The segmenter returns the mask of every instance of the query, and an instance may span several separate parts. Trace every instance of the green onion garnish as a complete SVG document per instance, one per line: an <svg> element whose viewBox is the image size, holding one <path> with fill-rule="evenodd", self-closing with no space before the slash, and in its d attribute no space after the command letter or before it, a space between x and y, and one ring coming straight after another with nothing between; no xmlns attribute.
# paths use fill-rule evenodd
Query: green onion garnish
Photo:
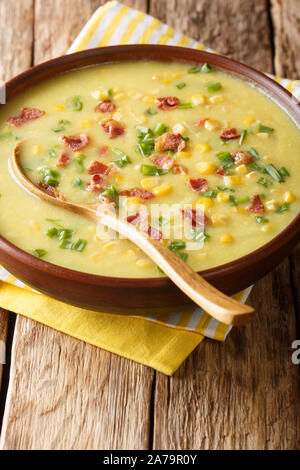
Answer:
<svg viewBox="0 0 300 470"><path fill-rule="evenodd" d="M87 244L87 241L82 239L79 239L79 240L73 243L71 247L71 249L76 251L81 252L83 251Z"/></svg>
<svg viewBox="0 0 300 470"><path fill-rule="evenodd" d="M61 132L65 130L65 126L70 124L70 121L62 119L58 121L58 125L57 127L52 129L55 133Z"/></svg>
<svg viewBox="0 0 300 470"><path fill-rule="evenodd" d="M255 148L251 147L248 151L255 159L259 159L260 157L260 156L256 150Z"/></svg>
<svg viewBox="0 0 300 470"><path fill-rule="evenodd" d="M280 167L282 168L278 169L278 171L282 178L284 178L290 176L290 174L288 170L284 167Z"/></svg>
<svg viewBox="0 0 300 470"><path fill-rule="evenodd" d="M84 166L83 161L84 163L85 155L83 154L79 154L74 160L76 168L78 173L82 173L84 170Z"/></svg>
<svg viewBox="0 0 300 470"><path fill-rule="evenodd" d="M197 65L196 65L192 67L187 70L187 72L191 74L198 73L201 71L201 67Z"/></svg>
<svg viewBox="0 0 300 470"><path fill-rule="evenodd" d="M168 131L168 126L163 123L157 123L155 127L153 132L154 136L159 136Z"/></svg>
<svg viewBox="0 0 300 470"><path fill-rule="evenodd" d="M205 192L201 194L202 197L215 198L217 195L218 191L215 189L213 190L212 190Z"/></svg>
<svg viewBox="0 0 300 470"><path fill-rule="evenodd" d="M82 188L83 186L83 181L79 178L77 178L72 181L72 185L75 187Z"/></svg>
<svg viewBox="0 0 300 470"><path fill-rule="evenodd" d="M118 197L119 195L117 190L113 184L112 184L104 190L101 194L101 195L109 197L110 200L116 203L117 207L118 205Z"/></svg>
<svg viewBox="0 0 300 470"><path fill-rule="evenodd" d="M175 86L179 89L181 89L185 87L186 85L186 83L182 82L178 84Z"/></svg>
<svg viewBox="0 0 300 470"><path fill-rule="evenodd" d="M191 234L194 241L199 242L203 242L209 238L210 237L205 231L201 231L197 230L194 228L191 229Z"/></svg>
<svg viewBox="0 0 300 470"><path fill-rule="evenodd" d="M160 226L164 225L170 221L168 219L163 217L164 216L160 216L158 219L158 222Z"/></svg>
<svg viewBox="0 0 300 470"><path fill-rule="evenodd" d="M221 152L216 155L217 157L220 161L222 165L223 169L225 169L229 168L233 166L235 162L230 152Z"/></svg>
<svg viewBox="0 0 300 470"><path fill-rule="evenodd" d="M246 129L242 131L240 137L239 141L239 145L242 145L243 144L248 133L248 132Z"/></svg>
<svg viewBox="0 0 300 470"><path fill-rule="evenodd" d="M269 221L268 219L262 216L256 216L255 219L257 223L261 224L268 223Z"/></svg>
<svg viewBox="0 0 300 470"><path fill-rule="evenodd" d="M59 245L60 248L66 249L70 249L72 248L72 244L74 244L70 241L65 239L63 239Z"/></svg>
<svg viewBox="0 0 300 470"><path fill-rule="evenodd" d="M150 107L149 108L148 107L144 113L144 114L148 116L152 116L157 114L157 111L154 109Z"/></svg>
<svg viewBox="0 0 300 470"><path fill-rule="evenodd" d="M274 184L269 180L268 179L261 177L263 178L261 178L256 182L259 184L267 188L271 185Z"/></svg>
<svg viewBox="0 0 300 470"><path fill-rule="evenodd" d="M184 249L186 247L186 243L183 241L172 241L168 247L171 251L176 252L176 251Z"/></svg>
<svg viewBox="0 0 300 470"><path fill-rule="evenodd" d="M41 258L47 254L47 251L43 249L35 249L33 252L33 253L36 257Z"/></svg>
<svg viewBox="0 0 300 470"><path fill-rule="evenodd" d="M160 176L168 173L168 170L160 169L153 165L150 165L142 164L141 167L142 174L146 176Z"/></svg>
<svg viewBox="0 0 300 470"><path fill-rule="evenodd" d="M258 172L265 173L265 169L261 167L254 162L250 162L249 165L249 167L253 170Z"/></svg>
<svg viewBox="0 0 300 470"><path fill-rule="evenodd" d="M212 70L212 68L208 63L204 63L201 68L201 72L204 73L210 73Z"/></svg>
<svg viewBox="0 0 300 470"><path fill-rule="evenodd" d="M120 158L116 160L114 160L114 162L119 168L123 168L126 165L131 163L130 157L121 150L117 148L111 148L112 152L119 156Z"/></svg>
<svg viewBox="0 0 300 470"><path fill-rule="evenodd" d="M273 128L260 124L258 129L260 133L265 133L272 134L274 132L274 128Z"/></svg>
<svg viewBox="0 0 300 470"><path fill-rule="evenodd" d="M83 107L83 103L80 96L74 96L72 99L72 105L73 111L81 111ZM108 96L110 96L110 90L108 90Z"/></svg>
<svg viewBox="0 0 300 470"><path fill-rule="evenodd" d="M206 88L210 93L211 91L211 93L219 90L223 87L222 86L220 82L214 82L216 83L212 83L206 86Z"/></svg>
<svg viewBox="0 0 300 470"><path fill-rule="evenodd" d="M282 177L277 169L271 164L269 164L265 166L265 171L277 182L281 182L283 181Z"/></svg>
<svg viewBox="0 0 300 470"><path fill-rule="evenodd" d="M51 227L47 229L46 234L48 237L53 238L54 236L56 237L58 233L58 229L55 227Z"/></svg>
<svg viewBox="0 0 300 470"><path fill-rule="evenodd" d="M286 203L286 202L282 204L276 212L278 213L282 213L287 211L289 208L289 203Z"/></svg>
<svg viewBox="0 0 300 470"><path fill-rule="evenodd" d="M51 158L55 158L57 156L56 153L56 152L53 147L49 149L48 152L48 153Z"/></svg>
<svg viewBox="0 0 300 470"><path fill-rule="evenodd" d="M180 103L179 105L179 109L191 109L193 106L191 102L186 102L184 103Z"/></svg>

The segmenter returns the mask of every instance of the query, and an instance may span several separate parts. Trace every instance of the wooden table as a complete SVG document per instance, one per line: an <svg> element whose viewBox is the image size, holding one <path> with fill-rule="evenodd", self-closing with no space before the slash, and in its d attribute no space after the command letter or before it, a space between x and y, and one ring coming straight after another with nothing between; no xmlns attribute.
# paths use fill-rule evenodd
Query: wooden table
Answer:
<svg viewBox="0 0 300 470"><path fill-rule="evenodd" d="M225 344L204 340L173 377L169 378L148 368L71 338L25 318L18 317L13 331L11 320L8 332L13 339L8 393L6 394L9 364L4 369L1 410L5 409L2 431L2 448L7 449L290 449L300 448L300 381L299 368L291 362L292 342L300 337L299 325L300 253L299 247L272 273L257 284L250 300L259 314L251 325L232 331ZM300 15L299 0L125 0L126 4L147 11L178 29L224 54L263 70L300 79ZM96 8L105 2L99 0L0 0L0 50L2 78L6 79L41 61L63 54ZM0 332L5 337L9 315L0 310Z"/></svg>

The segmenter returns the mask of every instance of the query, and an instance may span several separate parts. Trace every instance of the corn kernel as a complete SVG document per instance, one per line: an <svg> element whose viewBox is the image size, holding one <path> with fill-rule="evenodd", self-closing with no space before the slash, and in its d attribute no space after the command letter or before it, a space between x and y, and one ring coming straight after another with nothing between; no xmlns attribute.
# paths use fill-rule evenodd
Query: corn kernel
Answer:
<svg viewBox="0 0 300 470"><path fill-rule="evenodd" d="M245 164L241 164L236 167L236 172L241 175L246 175L248 172L247 166Z"/></svg>
<svg viewBox="0 0 300 470"><path fill-rule="evenodd" d="M224 214L220 214L216 213L211 216L211 220L213 225L224 225L228 222L229 218L228 216Z"/></svg>
<svg viewBox="0 0 300 470"><path fill-rule="evenodd" d="M106 243L105 243L102 248L104 251L108 251L115 247L119 242L117 241L110 241Z"/></svg>
<svg viewBox="0 0 300 470"><path fill-rule="evenodd" d="M201 94L197 94L192 96L192 102L194 106L200 105L204 105L206 103L206 99L205 95Z"/></svg>
<svg viewBox="0 0 300 470"><path fill-rule="evenodd" d="M39 145L34 145L33 149L33 153L35 154L39 154L42 153L43 149L43 147Z"/></svg>
<svg viewBox="0 0 300 470"><path fill-rule="evenodd" d="M196 165L197 170L200 175L207 175L215 173L216 169L217 169L216 165L210 162L206 162L202 161L204 162L198 162Z"/></svg>
<svg viewBox="0 0 300 470"><path fill-rule="evenodd" d="M220 238L221 243L231 243L233 242L233 238L230 234L226 233L225 233L221 235Z"/></svg>
<svg viewBox="0 0 300 470"><path fill-rule="evenodd" d="M89 128L93 126L93 121L89 120L81 120L79 123L80 127L84 129L87 128Z"/></svg>
<svg viewBox="0 0 300 470"><path fill-rule="evenodd" d="M137 266L144 269L149 268L151 268L153 266L151 261L145 258L144 258L137 260L136 263Z"/></svg>
<svg viewBox="0 0 300 470"><path fill-rule="evenodd" d="M123 182L124 180L124 176L119 174L118 173L115 177L116 184L117 182L118 184Z"/></svg>
<svg viewBox="0 0 300 470"><path fill-rule="evenodd" d="M141 186L145 189L149 190L157 186L158 186L159 182L159 177L150 177L152 176L141 179Z"/></svg>
<svg viewBox="0 0 300 470"><path fill-rule="evenodd" d="M175 134L179 134L178 133L182 134L185 130L185 126L183 124L179 123L175 124L177 125L174 125L172 129Z"/></svg>
<svg viewBox="0 0 300 470"><path fill-rule="evenodd" d="M242 177L239 175L234 175L230 176L224 176L224 184L229 187L238 186L242 184Z"/></svg>
<svg viewBox="0 0 300 470"><path fill-rule="evenodd" d="M137 205L142 203L142 200L137 197L128 197L124 200L124 204L127 206L132 205Z"/></svg>
<svg viewBox="0 0 300 470"><path fill-rule="evenodd" d="M96 99L96 100L107 99L108 96L107 91L95 90L94 91L90 93L92 97Z"/></svg>
<svg viewBox="0 0 300 470"><path fill-rule="evenodd" d="M37 221L33 220L30 220L29 222L29 226L31 230L36 231L40 231L40 226Z"/></svg>
<svg viewBox="0 0 300 470"><path fill-rule="evenodd" d="M264 132L260 132L256 134L256 138L257 137L264 140L268 138L269 136L269 134Z"/></svg>
<svg viewBox="0 0 300 470"><path fill-rule="evenodd" d="M225 101L225 97L222 95L215 95L209 98L210 103L214 104L218 104Z"/></svg>
<svg viewBox="0 0 300 470"><path fill-rule="evenodd" d="M238 207L236 208L238 213L242 214L246 214L247 212L246 208L244 207Z"/></svg>
<svg viewBox="0 0 300 470"><path fill-rule="evenodd" d="M171 83L171 80L169 79L163 79L161 80L163 84L167 84Z"/></svg>
<svg viewBox="0 0 300 470"><path fill-rule="evenodd" d="M180 78L182 75L183 74L178 72L176 73L172 73L172 78Z"/></svg>
<svg viewBox="0 0 300 470"><path fill-rule="evenodd" d="M126 257L130 257L131 258L135 256L136 254L136 253L133 249L130 249L126 250L124 254Z"/></svg>
<svg viewBox="0 0 300 470"><path fill-rule="evenodd" d="M198 151L202 153L205 153L211 150L211 148L208 144L200 142L201 143L196 144L196 146L194 148L195 151Z"/></svg>
<svg viewBox="0 0 300 470"><path fill-rule="evenodd" d="M124 100L125 96L125 94L123 93L118 93L114 95L114 100L116 101L120 101Z"/></svg>
<svg viewBox="0 0 300 470"><path fill-rule="evenodd" d="M170 194L173 190L173 186L169 184L166 183L159 186L153 188L153 191L156 196L164 196Z"/></svg>
<svg viewBox="0 0 300 470"><path fill-rule="evenodd" d="M269 200L264 203L265 207L268 211L276 211L279 207L279 203L275 200Z"/></svg>
<svg viewBox="0 0 300 470"><path fill-rule="evenodd" d="M274 228L272 224L266 223L268 224L264 224L261 226L261 230L266 233L270 233L274 231Z"/></svg>
<svg viewBox="0 0 300 470"><path fill-rule="evenodd" d="M155 97L151 96L146 96L142 98L142 101L149 104L155 104Z"/></svg>
<svg viewBox="0 0 300 470"><path fill-rule="evenodd" d="M56 105L53 107L54 111L62 111L66 110L66 106L62 105Z"/></svg>
<svg viewBox="0 0 300 470"><path fill-rule="evenodd" d="M191 153L189 152L183 151L181 151L177 153L177 157L180 158L185 158L183 159L189 158L191 157Z"/></svg>
<svg viewBox="0 0 300 470"><path fill-rule="evenodd" d="M254 171L247 173L246 178L248 179L252 179L257 178L257 175L255 171Z"/></svg>
<svg viewBox="0 0 300 470"><path fill-rule="evenodd" d="M220 202L228 202L229 200L229 194L225 192L219 192L217 195L217 201Z"/></svg>
<svg viewBox="0 0 300 470"><path fill-rule="evenodd" d="M197 201L197 204L200 204L204 206L204 209L205 211L213 207L214 205L214 201L211 199L213 198L203 197Z"/></svg>
<svg viewBox="0 0 300 470"><path fill-rule="evenodd" d="M296 198L294 194L290 191L288 191L284 193L284 200L286 203L290 203L294 202Z"/></svg>
<svg viewBox="0 0 300 470"><path fill-rule="evenodd" d="M220 122L216 120L212 119L206 119L204 123L204 128L210 131L212 131L216 130L220 128Z"/></svg>
<svg viewBox="0 0 300 470"><path fill-rule="evenodd" d="M256 119L253 115L249 115L245 117L243 121L244 124L249 125L253 124L256 120Z"/></svg>

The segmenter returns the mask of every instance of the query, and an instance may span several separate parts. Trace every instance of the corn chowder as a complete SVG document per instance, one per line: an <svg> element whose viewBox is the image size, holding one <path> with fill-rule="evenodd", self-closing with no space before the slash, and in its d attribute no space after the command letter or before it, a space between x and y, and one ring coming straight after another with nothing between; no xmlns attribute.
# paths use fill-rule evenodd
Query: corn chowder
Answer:
<svg viewBox="0 0 300 470"><path fill-rule="evenodd" d="M296 126L278 105L254 88L236 78L215 70L208 64L197 66L175 63L144 62L102 65L68 73L33 88L3 107L0 116L1 169L0 178L0 231L3 236L19 247L47 261L76 270L103 275L127 277L151 277L163 275L152 261L127 239L108 239L107 234L97 231L94 223L34 198L17 185L8 170L8 158L18 140L25 139L22 149L22 166L32 181L54 196L81 203L108 203L118 206L121 199L129 211L128 221L137 225L141 219L139 207L160 204L174 205L189 225L190 238L175 239L172 235L164 236L164 226L169 220L162 215L151 221L148 233L160 240L196 270L202 270L226 263L249 253L272 239L298 214L300 205L299 160L300 134ZM172 213L170 220L171 225L177 217ZM205 211L198 216L198 205Z"/></svg>

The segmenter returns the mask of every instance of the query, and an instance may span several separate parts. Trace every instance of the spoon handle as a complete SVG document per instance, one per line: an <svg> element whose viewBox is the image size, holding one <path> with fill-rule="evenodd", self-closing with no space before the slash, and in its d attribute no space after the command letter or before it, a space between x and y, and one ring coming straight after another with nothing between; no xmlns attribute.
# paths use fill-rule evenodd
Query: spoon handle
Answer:
<svg viewBox="0 0 300 470"><path fill-rule="evenodd" d="M129 239L150 257L181 290L199 306L216 319L226 324L233 325L240 325L245 324L250 321L254 312L252 308L222 293L208 283L187 264L175 254L158 241L152 238L148 237L131 224L116 217L113 213L98 211L98 220L102 223Z"/></svg>

